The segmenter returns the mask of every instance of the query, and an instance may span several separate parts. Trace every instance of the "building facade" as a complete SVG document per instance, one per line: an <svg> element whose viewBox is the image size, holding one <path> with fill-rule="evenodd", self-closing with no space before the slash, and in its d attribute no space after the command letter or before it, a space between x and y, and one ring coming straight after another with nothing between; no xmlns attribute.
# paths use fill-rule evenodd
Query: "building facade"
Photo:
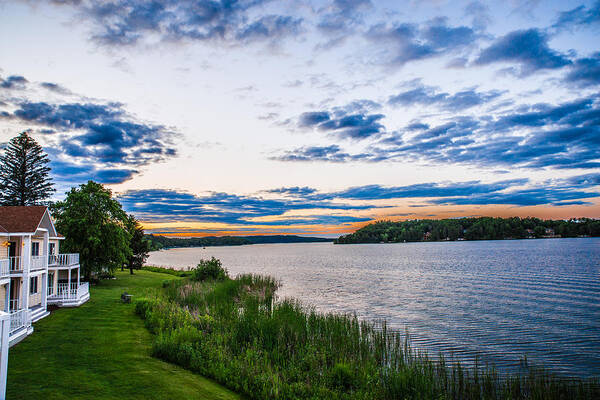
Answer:
<svg viewBox="0 0 600 400"><path fill-rule="evenodd" d="M17 343L33 332L35 322L49 315L48 306L54 305L62 307L79 306L89 299L89 284L81 282L79 254L60 254L60 243L63 238L56 230L47 206L6 206L0 208L0 310L10 314L9 347Z"/></svg>

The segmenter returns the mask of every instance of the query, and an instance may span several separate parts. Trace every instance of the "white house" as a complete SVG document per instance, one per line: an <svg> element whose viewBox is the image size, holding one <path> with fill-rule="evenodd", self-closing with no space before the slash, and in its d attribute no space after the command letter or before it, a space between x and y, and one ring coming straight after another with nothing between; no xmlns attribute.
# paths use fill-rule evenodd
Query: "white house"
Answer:
<svg viewBox="0 0 600 400"><path fill-rule="evenodd" d="M47 206L2 206L0 210L0 309L10 314L9 345L15 344L33 332L32 324L49 314L48 305L67 306L78 306L89 299L89 283L82 283L80 277L79 254L59 254L60 241L64 238L56 231Z"/></svg>

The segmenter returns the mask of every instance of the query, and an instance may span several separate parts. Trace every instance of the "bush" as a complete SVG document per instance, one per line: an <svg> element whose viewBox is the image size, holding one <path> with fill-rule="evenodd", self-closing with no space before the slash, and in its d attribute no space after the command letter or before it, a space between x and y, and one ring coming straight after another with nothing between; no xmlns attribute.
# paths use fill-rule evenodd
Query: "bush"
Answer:
<svg viewBox="0 0 600 400"><path fill-rule="evenodd" d="M229 279L229 277L226 269L222 267L221 261L213 257L209 260L201 260L197 266L193 271L192 279L199 281L214 280L219 281L223 281Z"/></svg>

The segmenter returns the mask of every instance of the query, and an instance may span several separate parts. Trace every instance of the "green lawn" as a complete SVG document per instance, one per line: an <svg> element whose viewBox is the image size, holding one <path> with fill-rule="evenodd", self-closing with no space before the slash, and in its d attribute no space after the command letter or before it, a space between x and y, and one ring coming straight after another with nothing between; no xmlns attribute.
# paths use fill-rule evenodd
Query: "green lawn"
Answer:
<svg viewBox="0 0 600 400"><path fill-rule="evenodd" d="M151 357L150 352L152 338L139 317L134 314L134 305L120 303L120 295L124 290L134 295L134 299L161 285L163 280L180 279L169 275L137 270L135 275L117 272L117 279L105 281L91 289L91 299L79 308L59 309L34 325L34 333L9 350L7 399L239 399L237 395L209 380L178 367Z"/></svg>

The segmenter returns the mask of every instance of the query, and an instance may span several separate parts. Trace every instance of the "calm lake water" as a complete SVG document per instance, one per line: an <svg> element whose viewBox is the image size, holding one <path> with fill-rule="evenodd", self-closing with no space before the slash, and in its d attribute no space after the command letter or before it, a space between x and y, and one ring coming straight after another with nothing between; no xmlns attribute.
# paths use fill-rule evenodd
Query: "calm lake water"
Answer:
<svg viewBox="0 0 600 400"><path fill-rule="evenodd" d="M369 320L386 319L392 327L410 332L414 346L436 356L440 351L468 363L476 357L503 370L517 370L520 358L525 354L530 364L542 365L557 373L575 376L600 376L600 238L382 244L336 245L328 243L254 245L247 246L174 249L151 253L147 264L163 266L184 267L194 265L202 258L218 257L233 276L242 273L268 274L282 281L279 297L294 297L320 311L352 313Z"/></svg>

